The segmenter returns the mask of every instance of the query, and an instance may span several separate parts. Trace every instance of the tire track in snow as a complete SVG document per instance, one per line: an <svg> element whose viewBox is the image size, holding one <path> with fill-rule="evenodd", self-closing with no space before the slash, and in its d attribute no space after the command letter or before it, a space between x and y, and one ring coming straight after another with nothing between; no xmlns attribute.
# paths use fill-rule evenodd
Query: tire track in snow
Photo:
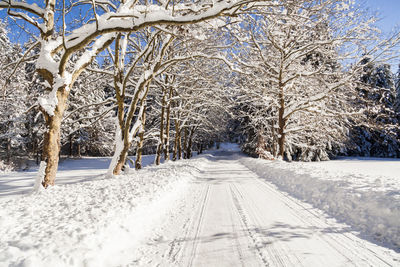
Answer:
<svg viewBox="0 0 400 267"><path fill-rule="evenodd" d="M259 210L251 197L251 194L246 194L246 198L236 184L232 184L232 188L235 193L238 197L236 197L238 206L241 211L243 219L248 222L248 228L256 245L257 250L259 251L262 256L264 263L268 264L269 260L271 262L271 266L302 266L301 261L297 258L295 253L291 253L290 250L281 244L274 244L274 239L268 236L263 236L257 229L265 224L260 216L263 212ZM287 255L293 255L294 261ZM239 198L244 205L240 206ZM266 250L268 255L263 252ZM251 224L252 228L249 227Z"/></svg>
<svg viewBox="0 0 400 267"><path fill-rule="evenodd" d="M238 234L236 234L234 240L236 250L239 256L239 259L242 267L246 266L245 262L244 261L244 253L242 249L242 244L241 244L237 235ZM240 215L238 211L234 202L234 198L231 190L229 190L229 192L231 195L231 199L232 201L230 211L230 218L231 222L235 222L234 221L235 215L236 213L240 218ZM240 230L239 228L238 230L234 223L232 223L232 233L237 233L241 231ZM240 222L242 227L246 227L246 226L242 219ZM228 188L226 188L226 189L228 192Z"/></svg>
<svg viewBox="0 0 400 267"><path fill-rule="evenodd" d="M203 179L199 179L200 182L207 184L208 189L208 196L202 201L198 201L201 208L199 212L197 227L192 227L193 242L189 243L186 252L182 253L184 260L182 266L263 266L262 262L254 251L251 240L247 234L243 235L245 227L241 219L233 202L231 191L229 186L235 176L226 175L226 171L230 165L219 162L210 164L204 174Z"/></svg>
<svg viewBox="0 0 400 267"><path fill-rule="evenodd" d="M152 230L152 235L148 237L147 241L144 246L139 247L135 252L136 260L127 266L185 266L181 263L182 249L183 251L191 239L190 235L195 227L201 205L200 204L204 196L205 186L197 184L191 183L177 201L165 217L163 223Z"/></svg>
<svg viewBox="0 0 400 267"><path fill-rule="evenodd" d="M169 244L169 248L166 257L170 262L175 263L179 263L182 261L183 253L187 245L187 242L190 238L190 231L195 227L194 225L197 220L200 208L198 204L200 199L204 199L204 193L207 188L205 186L204 189L199 192L194 198L190 198L191 202L191 216L185 218L182 227L183 236L179 236L174 238ZM186 215L187 209L187 202L183 203L184 207L182 207L182 212L177 215ZM197 191L191 190L190 192L193 193Z"/></svg>
<svg viewBox="0 0 400 267"><path fill-rule="evenodd" d="M208 201L210 188L210 185L206 185L206 187L203 200L202 202L201 209L195 234L193 242L192 249L190 255L189 266L193 266L193 262L196 255L196 250L199 242L200 242L199 238L205 214Z"/></svg>
<svg viewBox="0 0 400 267"><path fill-rule="evenodd" d="M288 207L292 214L300 220L306 225L313 227L321 227L321 225L330 229L335 235L317 235L318 238L322 240L338 253L347 259L349 265L358 266L360 261L369 266L391 266L391 264L381 257L374 251L366 246L362 241L354 236L347 233L341 233L333 227L330 223L325 220L322 220L319 214L307 207L298 200L288 196L274 188L268 182L261 179L254 172L255 179L266 189L277 197ZM367 256L363 250L365 250L374 255L376 259ZM304 216L306 212L310 216ZM357 243L357 247L353 245ZM303 212L299 212L300 209Z"/></svg>
<svg viewBox="0 0 400 267"><path fill-rule="evenodd" d="M232 199L238 214L241 218L241 220L245 228L245 229L253 243L258 255L263 262L265 266L269 266L269 262L263 254L262 250L260 250L258 243L253 231L251 231L247 217L244 213L243 209L239 202L238 198L233 190L233 186L231 183L230 188Z"/></svg>

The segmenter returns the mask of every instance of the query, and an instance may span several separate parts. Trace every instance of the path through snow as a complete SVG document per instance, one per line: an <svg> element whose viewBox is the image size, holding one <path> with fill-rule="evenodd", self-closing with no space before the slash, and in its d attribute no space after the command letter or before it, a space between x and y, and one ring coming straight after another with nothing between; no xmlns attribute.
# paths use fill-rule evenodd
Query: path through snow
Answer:
<svg viewBox="0 0 400 267"><path fill-rule="evenodd" d="M33 184L32 173L11 173L0 176L0 267L7 266L35 267L72 266L108 267L117 266L345 266L400 266L400 253L360 238L358 221L344 219L349 225L341 224L322 211L279 190L284 190L313 204L324 203L330 207L334 201L340 204L349 202L344 196L351 192L352 186L341 187L342 183L333 183L287 170L287 165L251 159L233 151L215 151L196 158L147 167L142 170L106 180L102 175L106 170L108 159L94 159L68 160L61 164L57 187L35 194L26 194ZM359 209L358 205L348 205L348 215L369 214L370 219L379 222L382 218L382 213L371 214ZM395 219L390 223L386 236L392 232L393 242L398 242L398 223ZM303 196L310 192L320 201L316 203ZM368 234L363 230L375 228L361 228L362 235ZM398 218L394 209L392 218ZM149 156L147 161L151 162L153 157ZM395 196L391 202L397 204Z"/></svg>
<svg viewBox="0 0 400 267"><path fill-rule="evenodd" d="M261 179L238 160L238 154L226 152L206 156L210 161L201 171L175 209L168 214L168 220L156 229L150 241L135 252L136 260L131 265L158 266L400 266L400 254L360 238L348 226L338 223L310 205L293 198L277 190L275 186Z"/></svg>

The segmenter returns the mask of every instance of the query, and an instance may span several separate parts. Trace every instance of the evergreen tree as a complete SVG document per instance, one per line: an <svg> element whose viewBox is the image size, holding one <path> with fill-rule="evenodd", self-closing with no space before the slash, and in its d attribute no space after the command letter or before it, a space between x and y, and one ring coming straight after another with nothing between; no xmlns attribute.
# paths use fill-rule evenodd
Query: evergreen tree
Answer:
<svg viewBox="0 0 400 267"><path fill-rule="evenodd" d="M399 123L400 119L399 115L396 111L396 90L395 86L396 82L388 64L383 64L379 65L372 63L368 57L363 60L364 68L361 77L361 84L358 89L360 97L359 107L364 110L364 120L351 129L350 134L350 141L348 145L348 154L353 155L383 157L400 157L400 134Z"/></svg>
<svg viewBox="0 0 400 267"><path fill-rule="evenodd" d="M395 76L395 90L396 94L395 103L395 109L397 113L400 113L400 64L399 64L397 72Z"/></svg>

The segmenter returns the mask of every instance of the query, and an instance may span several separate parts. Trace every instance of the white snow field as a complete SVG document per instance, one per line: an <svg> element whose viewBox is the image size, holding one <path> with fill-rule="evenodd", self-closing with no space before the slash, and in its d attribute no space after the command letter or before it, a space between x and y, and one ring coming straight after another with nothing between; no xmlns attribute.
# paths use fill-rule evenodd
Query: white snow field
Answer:
<svg viewBox="0 0 400 267"><path fill-rule="evenodd" d="M68 159L61 159L58 170L56 184L69 184L92 180L103 177L106 172L107 172L111 159L106 157L82 157L84 158ZM28 171L4 173L0 173L0 198L10 196L14 196L26 194L32 191L35 181L36 180L31 178L36 176L38 171L38 166L30 167ZM154 162L154 156L145 155L143 158L142 165L147 166Z"/></svg>
<svg viewBox="0 0 400 267"><path fill-rule="evenodd" d="M6 195L2 188L3 196L0 200L0 266L400 266L400 254L391 239L383 238L387 233L383 230L381 236L386 243L373 239L377 235L368 232L347 217L348 211L334 219L337 214L330 209L313 207L314 201L302 196L304 188L295 182L293 188L288 185L291 177L301 179L307 177L305 186L321 193L314 195L322 203L334 201L324 199L332 190L320 191L324 183L337 182L336 187L342 188L343 195L336 195L337 206L349 209L342 201L348 201L345 192L356 192L358 183L331 179L335 172L324 166L329 163L296 164L264 161L247 158L229 146L220 151L215 151L187 160L167 163L158 167L149 166L140 171L106 179L101 176L107 166L97 172L93 169L91 178L75 179L75 183L57 185L53 188L34 194ZM304 172L313 165L324 178L313 177ZM383 227L391 231L400 223L382 220ZM60 178L70 172L67 161L59 174ZM366 211L359 211L360 206L353 206L354 217ZM387 192L397 187L388 186L374 191ZM279 190L280 188L310 203L307 203ZM93 168L88 165L86 170L81 166L75 175ZM384 214L378 212L370 215L378 220ZM283 173L275 179L270 176L279 174L279 169ZM385 176L380 181L389 181L391 177ZM279 179L285 179L285 183L275 183ZM389 198L399 200L394 196L385 194ZM371 173L365 182L373 178ZM393 182L398 183L393 175ZM377 162L375 168L380 166Z"/></svg>

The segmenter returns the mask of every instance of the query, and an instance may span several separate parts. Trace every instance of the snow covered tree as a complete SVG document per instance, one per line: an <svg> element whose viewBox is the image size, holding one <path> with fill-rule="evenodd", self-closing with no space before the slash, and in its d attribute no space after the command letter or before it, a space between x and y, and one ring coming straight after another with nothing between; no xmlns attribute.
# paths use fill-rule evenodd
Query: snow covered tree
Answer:
<svg viewBox="0 0 400 267"><path fill-rule="evenodd" d="M395 108L398 113L400 113L400 64L399 64L397 72L395 75L395 83L396 101Z"/></svg>
<svg viewBox="0 0 400 267"><path fill-rule="evenodd" d="M249 1L236 0L224 0L217 3L210 1L176 3L172 1L159 1L155 3L133 1L129 0L115 1L65 1L47 0L36 3L29 1L0 0L0 9L7 9L7 14L28 23L36 33L37 41L34 46L40 46L40 53L36 65L36 69L42 76L46 82L48 92L47 96L40 98L39 102L48 129L44 136L42 160L38 178L44 186L54 185L59 159L61 125L70 91L73 85L79 76L95 57L115 40L119 32L134 32L149 26L193 24L223 15L232 15L244 5L249 5ZM71 60L73 55L78 55L78 60ZM87 16L82 18L80 11Z"/></svg>
<svg viewBox="0 0 400 267"><path fill-rule="evenodd" d="M124 71L125 56L127 44L123 44L128 41L128 36L122 39L116 39L116 47L121 47L116 52L114 57L115 73L119 74L114 76L114 87L116 91L116 96L118 108L118 121L115 138L116 145L114 156L110 165L109 173L118 174L121 172L127 158L128 151L142 124L141 119L145 110L146 97L148 93L152 79L159 74L157 72L162 72L163 68L162 62L167 49L173 40L172 36L158 31L152 32L148 31L145 39L139 39L135 46L140 47L142 42L146 42L144 48L138 51L137 57L132 59L133 65L129 66L128 71ZM140 61L141 63L141 73L136 81L132 81L130 75ZM127 112L125 107L127 102ZM129 100L124 99L128 96ZM132 91L129 90L131 86Z"/></svg>
<svg viewBox="0 0 400 267"><path fill-rule="evenodd" d="M235 52L231 55L239 60L247 57L247 62L242 62L249 74L237 83L242 87L242 97L244 115L251 129L248 133L254 148L258 148L258 153L270 158L279 157L290 159L321 160L329 158L327 153L332 147L332 143L340 144L345 136L348 123L346 116L356 111L347 101L356 95L354 83L356 70L361 66L357 63L345 70L341 64L344 59L354 57L365 40L371 40L371 21L352 7L352 1L333 0L321 1L307 1L282 1L282 7L272 7L261 10L259 15L246 16L244 23L232 28L233 38L243 47L239 54ZM248 33L241 30L244 26Z"/></svg>
<svg viewBox="0 0 400 267"><path fill-rule="evenodd" d="M114 137L113 133L115 124L112 117L114 110L114 99L111 95L113 89L110 85L109 76L103 73L84 71L77 80L71 91L66 112L62 124L63 131L61 137L61 142L63 146L62 151L70 156L80 156L84 154L92 156L103 156L110 155L113 151ZM99 65L96 60L89 67L89 69L98 69ZM105 61L103 68L107 66Z"/></svg>
<svg viewBox="0 0 400 267"><path fill-rule="evenodd" d="M181 92L185 91L185 98L192 98L199 103L203 103L202 98L202 91L207 92L214 89L217 96L216 84L223 78L219 71L216 71L214 65L221 66L221 64L228 63L219 48L220 41L216 32L219 27L226 24L225 20L220 19L207 23L202 23L194 27L190 25L180 28L181 32L172 45L167 50L168 55L169 69L164 73L155 79L156 85L161 88L161 94L159 94L159 129L155 163L159 164L163 153L165 162L169 160L170 138L170 133L173 123L177 131L175 131L176 136L174 160L178 154L176 150L180 143L178 138L182 133L189 138L182 144L186 148L184 152L184 158L193 153L188 152L192 147L194 133L198 128L193 121L204 122L196 117L196 105L188 104L182 104L192 102L182 98ZM173 119L171 117L174 112L179 118L184 113L180 113L184 105L191 110L184 121ZM188 119L192 125L190 130L183 128ZM213 71L213 76L208 72L211 68ZM203 88L198 88L201 83ZM191 90L185 90L188 86ZM208 82L205 81L207 76Z"/></svg>
<svg viewBox="0 0 400 267"><path fill-rule="evenodd" d="M17 60L16 58L20 52L16 46L11 43L7 35L6 26L0 20L0 76L2 92L2 96L0 102L0 109L1 113L0 118L0 141L2 154L1 152L2 160L6 159L9 164L12 156L12 147L23 143L22 140L21 132L24 128L19 118L22 114L21 103L25 106L22 100L14 90L19 88L17 83L21 81L21 76L17 76L16 79L9 80L9 73L11 68L7 68L7 65Z"/></svg>
<svg viewBox="0 0 400 267"><path fill-rule="evenodd" d="M160 128L156 153L155 163L159 166L161 159L163 153L164 155L164 160L169 162L170 139L171 117L171 102L173 94L173 89L174 91L173 85L175 77L174 75L169 75L165 73L161 78L156 80L157 84L161 89L160 116L160 123L159 121Z"/></svg>
<svg viewBox="0 0 400 267"><path fill-rule="evenodd" d="M373 62L370 57L366 57L363 61L364 66L358 87L359 95L359 100L357 104L363 111L364 119L355 124L350 131L350 139L348 145L350 155L372 156L383 157L400 157L400 117L396 110L396 91L394 78L389 64L378 64Z"/></svg>
<svg viewBox="0 0 400 267"><path fill-rule="evenodd" d="M22 51L22 47L11 42L7 36L7 26L0 21L0 86L1 90L0 109L0 152L1 158L6 159L8 162L26 160L28 155L37 150L37 141L35 136L40 125L37 121L36 111L31 107L35 102L37 94L35 86L30 82L30 72L29 65L21 61ZM30 94L25 95L26 91Z"/></svg>
<svg viewBox="0 0 400 267"><path fill-rule="evenodd" d="M216 55L209 57L201 57L186 61L177 66L176 69L181 70L176 72L175 82L173 86L171 114L172 118L174 133L173 159L188 158L192 157L192 151L193 147L199 145L204 147L206 143L211 143L220 140L222 133L226 132L225 123L227 120L229 107L225 97L227 97L226 82L228 68L226 60Z"/></svg>

